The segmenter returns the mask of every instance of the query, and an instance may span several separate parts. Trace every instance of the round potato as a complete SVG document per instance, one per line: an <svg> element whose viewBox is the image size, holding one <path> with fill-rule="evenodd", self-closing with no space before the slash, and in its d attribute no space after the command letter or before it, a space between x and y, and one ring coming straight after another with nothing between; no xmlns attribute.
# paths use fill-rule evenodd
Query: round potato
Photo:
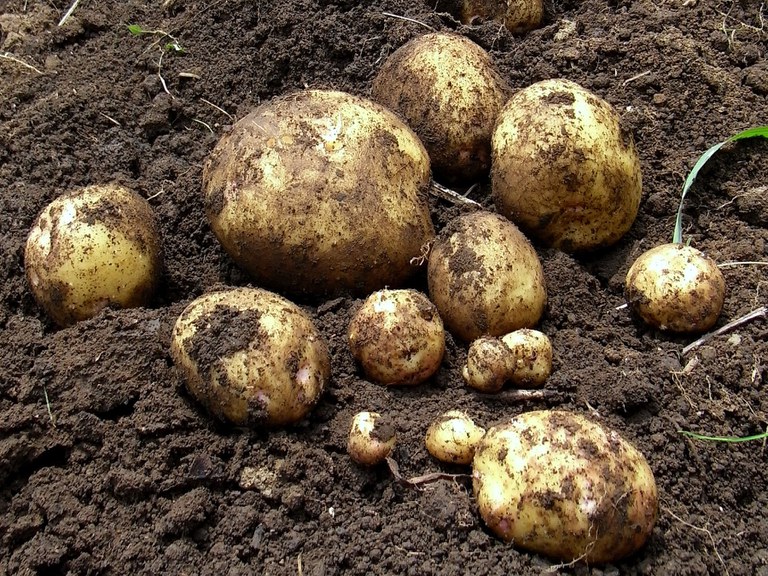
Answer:
<svg viewBox="0 0 768 576"><path fill-rule="evenodd" d="M654 247L640 255L629 269L625 284L625 295L632 310L647 323L656 328L680 333L705 331L715 325L724 304L726 285L723 274L713 260L694 247L671 243Z"/></svg>
<svg viewBox="0 0 768 576"><path fill-rule="evenodd" d="M440 366L445 350L445 335L443 323L434 304L423 293L410 289L389 290L383 289L369 296L353 317L348 329L348 341L352 352L368 377L380 383L392 385L420 384L433 375Z"/></svg>
<svg viewBox="0 0 768 576"><path fill-rule="evenodd" d="M631 133L621 126L619 116L611 105L574 82L556 79L536 83L514 95L500 113L492 137L492 194L498 211L520 226L525 233L542 244L568 251L582 251L607 246L616 242L628 231L636 218L642 193L640 164Z"/></svg>
<svg viewBox="0 0 768 576"><path fill-rule="evenodd" d="M551 375L553 355L551 342L547 336L540 331L529 329L520 329L502 336L501 340L511 351L513 358L513 365L509 375L509 381L518 386L541 387Z"/></svg>
<svg viewBox="0 0 768 576"><path fill-rule="evenodd" d="M470 40L454 33L436 32L417 37L396 50L384 63L373 82L371 97L402 116L423 142L429 154L435 177L448 183L472 182L486 175L490 169L491 149L491 134L496 118L511 92L510 88L493 67L488 53Z"/></svg>
<svg viewBox="0 0 768 576"><path fill-rule="evenodd" d="M492 20L503 23L507 29L514 33L521 33L537 28L541 23L544 13L542 0L458 0L460 21L464 24L472 24L477 20Z"/></svg>
<svg viewBox="0 0 768 576"><path fill-rule="evenodd" d="M184 377L190 394L219 419L241 426L276 426L294 423L306 416L317 402L330 377L330 357L326 344L309 316L293 303L278 295L262 289L238 288L205 294L189 304L176 321L172 336L171 356Z"/></svg>
<svg viewBox="0 0 768 576"><path fill-rule="evenodd" d="M473 461L473 486L481 517L493 533L516 546L568 562L578 560L589 564L614 562L638 550L651 534L657 517L658 495L652 470L640 452L616 433L576 413L543 410L525 413L490 429L478 445Z"/></svg>
<svg viewBox="0 0 768 576"><path fill-rule="evenodd" d="M484 393L495 393L500 391L505 383L510 377L515 366L515 357L507 345L499 337L483 336L472 342L469 346L466 363L462 370L462 375L468 386Z"/></svg>
<svg viewBox="0 0 768 576"><path fill-rule="evenodd" d="M148 305L162 273L163 262L161 242L153 211L149 203L135 192L116 184L90 186L61 195L44 208L37 218L27 238L24 257L27 281L37 302L58 325L65 326L94 316L105 307L127 308Z"/></svg>
<svg viewBox="0 0 768 576"><path fill-rule="evenodd" d="M394 449L397 440L395 429L388 419L375 412L364 411L356 414L353 419L348 439L347 452L355 462L364 466L373 466L385 460Z"/></svg>
<svg viewBox="0 0 768 576"><path fill-rule="evenodd" d="M429 426L425 436L425 444L430 454L437 459L446 463L467 465L472 462L476 447L485 433L485 429L476 425L474 421L464 412L457 410L451 410L441 416Z"/></svg>
<svg viewBox="0 0 768 576"><path fill-rule="evenodd" d="M409 262L434 235L426 198L430 180L429 158L418 138L394 113L369 100L336 91L306 90L263 104L241 120L217 144L203 170L204 208L216 236L236 263L247 271L261 286L284 293L302 296L331 296L345 293L366 294L382 287L400 285L417 269Z"/></svg>
<svg viewBox="0 0 768 576"><path fill-rule="evenodd" d="M484 335L499 336L520 328L531 327L539 321L546 305L546 292L543 268L533 247L515 225L499 215L483 211L461 215L451 221L436 239L430 253L428 263L428 283L430 296L449 330L464 341L472 341Z"/></svg>

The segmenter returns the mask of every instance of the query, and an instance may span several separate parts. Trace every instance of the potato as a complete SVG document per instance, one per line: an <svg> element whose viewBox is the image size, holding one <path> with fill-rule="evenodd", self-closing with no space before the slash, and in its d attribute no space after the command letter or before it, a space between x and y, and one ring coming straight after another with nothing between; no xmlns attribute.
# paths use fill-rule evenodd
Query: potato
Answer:
<svg viewBox="0 0 768 576"><path fill-rule="evenodd" d="M500 113L492 137L492 193L497 210L514 222L528 235L544 245L568 251L582 251L607 246L616 242L629 230L637 215L642 192L640 164L631 133L621 126L619 116L610 104L570 80L553 79L536 83L514 95Z"/></svg>
<svg viewBox="0 0 768 576"><path fill-rule="evenodd" d="M423 142L429 154L435 177L447 183L473 182L489 173L491 152L490 141L494 123L511 90L494 68L487 52L469 39L452 33L436 32L417 37L401 47L387 58L373 82L371 97L402 116Z"/></svg>
<svg viewBox="0 0 768 576"><path fill-rule="evenodd" d="M188 390L209 412L221 420L242 426L277 426L295 423L308 414L318 401L330 377L330 358L327 346L310 317L296 305L275 293L255 288L235 288L206 294L191 302L176 321L172 335L171 354L175 364L183 375Z"/></svg>
<svg viewBox="0 0 768 576"><path fill-rule="evenodd" d="M462 375L468 386L484 393L495 393L500 391L505 383L511 376L515 363L515 357L507 345L499 337L483 336L472 342L469 347L466 362L462 370Z"/></svg>
<svg viewBox="0 0 768 576"><path fill-rule="evenodd" d="M441 416L429 426L425 436L425 442L427 449L432 456L441 461L447 463L467 465L472 462L476 447L485 433L485 429L477 426L467 414L458 410L451 410Z"/></svg>
<svg viewBox="0 0 768 576"><path fill-rule="evenodd" d="M625 285L625 295L632 310L647 323L656 328L680 333L705 331L716 323L724 303L726 286L724 276L713 260L695 248L675 243L671 243L654 247L639 256L628 270Z"/></svg>
<svg viewBox="0 0 768 576"><path fill-rule="evenodd" d="M463 24L472 24L478 20L493 20L503 23L507 29L514 33L522 33L537 28L541 23L543 16L543 0L457 0L458 6L458 17Z"/></svg>
<svg viewBox="0 0 768 576"><path fill-rule="evenodd" d="M353 419L348 439L347 452L356 463L366 466L373 466L383 461L391 454L396 444L396 432L389 419L375 412L364 411L356 414Z"/></svg>
<svg viewBox="0 0 768 576"><path fill-rule="evenodd" d="M480 211L461 215L451 221L436 239L430 253L428 263L428 283L430 296L449 330L464 341L472 341L484 335L499 336L516 329L534 326L539 320L546 305L546 293L543 269L536 253L530 243L514 224L496 214Z"/></svg>
<svg viewBox="0 0 768 576"><path fill-rule="evenodd" d="M553 355L551 342L547 336L540 331L528 329L520 329L502 336L501 341L511 350L513 357L513 365L509 375L509 380L517 386L538 387L542 386L551 375Z"/></svg>
<svg viewBox="0 0 768 576"><path fill-rule="evenodd" d="M369 296L355 314L348 328L348 342L353 355L360 364L368 377L377 382L390 385L403 385L418 384L430 378L440 366L445 350L445 335L443 323L434 304L423 293L410 289L389 290L383 289Z"/></svg>
<svg viewBox="0 0 768 576"><path fill-rule="evenodd" d="M162 272L163 262L161 241L152 208L145 199L129 189L116 184L90 186L61 195L44 208L37 218L27 238L24 257L27 281L37 302L58 325L65 326L92 317L107 306L122 308L143 306L148 304L155 290Z"/></svg>
<svg viewBox="0 0 768 576"><path fill-rule="evenodd" d="M481 516L490 530L502 539L522 548L567 562L579 560L592 564L614 562L640 548L651 534L657 517L658 497L653 473L643 455L634 447L616 433L578 414L562 411L543 410L525 413L489 429L477 447L473 462L473 487Z"/></svg>
<svg viewBox="0 0 768 576"><path fill-rule="evenodd" d="M234 125L231 131L221 138L203 169L204 208L216 237L237 264L247 271L260 286L286 294L302 296L364 295L381 288L399 286L417 269L409 263L434 236L426 196L430 181L429 157L419 139L395 114L366 99L335 91L307 90L264 103Z"/></svg>

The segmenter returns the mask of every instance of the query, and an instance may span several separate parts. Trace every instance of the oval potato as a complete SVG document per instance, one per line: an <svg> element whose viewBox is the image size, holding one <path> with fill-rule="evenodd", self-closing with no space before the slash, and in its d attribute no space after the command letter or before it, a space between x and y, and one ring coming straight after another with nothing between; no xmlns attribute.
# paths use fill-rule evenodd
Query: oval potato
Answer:
<svg viewBox="0 0 768 576"><path fill-rule="evenodd" d="M395 448L397 439L395 430L390 420L376 412L364 411L356 414L353 418L348 439L347 450L349 455L355 462L364 466L373 466L385 460Z"/></svg>
<svg viewBox="0 0 768 576"><path fill-rule="evenodd" d="M431 180L428 154L415 134L392 112L369 100L338 91L306 90L264 103L238 122L217 144L203 170L204 206L213 231L229 255L263 287L283 293L304 296L329 296L343 294L367 294L384 286L399 286L417 269L409 263L435 235L425 197Z"/></svg>
<svg viewBox="0 0 768 576"><path fill-rule="evenodd" d="M507 29L514 33L520 33L536 29L541 23L544 12L542 0L459 0L459 19L464 24L472 24L476 19L487 20L492 20L503 23Z"/></svg>
<svg viewBox="0 0 768 576"><path fill-rule="evenodd" d="M479 426L464 412L457 410L451 410L442 415L429 426L425 435L425 444L430 454L437 459L446 463L467 465L471 463L477 446L485 433L485 429Z"/></svg>
<svg viewBox="0 0 768 576"><path fill-rule="evenodd" d="M616 433L578 414L562 411L542 410L524 413L502 424L490 428L477 447L473 461L473 486L481 517L493 533L516 546L568 562L578 560L591 564L614 562L638 550L651 534L657 517L658 495L653 473L643 455L633 446Z"/></svg>
<svg viewBox="0 0 768 576"><path fill-rule="evenodd" d="M294 423L305 417L316 404L330 377L330 358L327 346L310 317L296 305L281 296L265 290L252 288L236 288L206 294L191 302L176 321L172 335L171 354L175 364L182 373L189 393L214 415L224 421L243 426L276 426Z"/></svg>
<svg viewBox="0 0 768 576"><path fill-rule="evenodd" d="M484 336L472 342L469 347L466 362L462 370L462 376L468 386L484 393L495 393L500 391L505 383L510 377L515 366L515 358L512 352L500 337Z"/></svg>
<svg viewBox="0 0 768 576"><path fill-rule="evenodd" d="M153 210L147 201L135 192L117 184L90 186L61 195L44 208L37 218L27 238L24 258L27 281L37 302L58 325L65 326L92 317L107 306L122 308L143 306L149 303L161 276L163 264L162 245Z"/></svg>
<svg viewBox="0 0 768 576"><path fill-rule="evenodd" d="M518 386L541 387L550 376L552 368L553 352L550 339L540 331L524 328L507 334L501 337L502 342L509 348L513 356L513 364L509 374L509 381Z"/></svg>

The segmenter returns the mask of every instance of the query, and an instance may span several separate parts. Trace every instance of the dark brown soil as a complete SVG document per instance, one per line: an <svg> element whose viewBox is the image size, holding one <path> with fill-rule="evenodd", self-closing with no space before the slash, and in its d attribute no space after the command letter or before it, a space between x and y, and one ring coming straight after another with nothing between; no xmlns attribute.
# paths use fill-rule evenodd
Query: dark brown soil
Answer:
<svg viewBox="0 0 768 576"><path fill-rule="evenodd" d="M692 340L647 329L621 308L623 277L632 259L643 250L670 238L683 177L705 149L739 130L768 122L767 7L758 0L552 0L541 29L515 37L491 22L465 28L422 3L403 0L351 0L82 2L63 26L56 25L71 3L0 0L0 574L498 574L541 575L554 563L498 541L483 528L467 481L439 481L417 492L394 482L386 468L360 469L344 452L352 413L367 408L390 414L401 438L395 457L405 478L436 471L462 472L433 461L422 443L427 424L445 410L462 407L487 426L529 408L555 406L589 414L619 431L645 453L656 475L661 497L660 519L647 547L614 566L562 568L564 574L768 575L768 455L764 442L708 443L685 438L680 430L739 436L761 433L768 425L768 327L761 317L683 356L681 348ZM456 29L492 52L498 68L515 89L549 77L567 77L614 103L636 140L642 162L644 189L640 215L626 238L605 252L577 257L541 249L550 301L540 328L553 339L556 367L546 387L556 393L551 400L522 405L478 397L465 388L458 373L467 348L449 339L444 365L432 382L410 389L390 389L367 382L354 365L343 336L355 300L344 298L308 306L333 353L333 383L309 418L293 428L270 432L235 429L216 423L186 394L168 353L171 326L189 300L216 286L249 283L219 247L204 218L200 183L202 163L227 126L264 100L307 86L331 87L366 96L383 58L427 28L385 14L405 15L437 29ZM164 282L150 309L110 311L66 329L57 329L41 312L23 281L24 238L37 213L54 197L77 186L112 181L126 184L149 199L161 221L167 265ZM686 208L685 235L719 261L768 261L767 141L750 141L723 149L699 177ZM765 304L765 267L742 265L724 268L729 290L719 326ZM129 35L128 23L172 33L185 52L163 52L160 37ZM459 212L439 199L431 202L438 229ZM489 186L485 181L472 195L488 205Z"/></svg>

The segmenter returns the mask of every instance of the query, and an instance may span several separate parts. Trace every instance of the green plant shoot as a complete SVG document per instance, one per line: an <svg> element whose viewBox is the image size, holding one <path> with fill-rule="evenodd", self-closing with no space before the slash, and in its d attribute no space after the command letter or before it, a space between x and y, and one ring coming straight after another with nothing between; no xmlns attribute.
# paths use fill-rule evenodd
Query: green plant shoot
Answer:
<svg viewBox="0 0 768 576"><path fill-rule="evenodd" d="M768 138L768 125L763 125L745 130L730 137L724 141L713 146L701 155L688 175L686 179L682 190L680 202L678 209L673 236L673 243L682 243L682 219L683 203L687 193L695 180L699 172L703 167L716 152L726 144L740 140L757 137Z"/></svg>
<svg viewBox="0 0 768 576"><path fill-rule="evenodd" d="M150 35L156 35L162 38L167 38L170 40L162 46L166 52L175 52L180 53L184 51L178 40L174 36L163 30L149 30L143 29L139 24L132 24L127 26L130 33L135 36Z"/></svg>
<svg viewBox="0 0 768 576"><path fill-rule="evenodd" d="M759 440L768 438L768 431L766 432L754 435L742 437L727 437L703 435L687 431L680 431L680 434L699 440L720 442L729 443L738 443Z"/></svg>

